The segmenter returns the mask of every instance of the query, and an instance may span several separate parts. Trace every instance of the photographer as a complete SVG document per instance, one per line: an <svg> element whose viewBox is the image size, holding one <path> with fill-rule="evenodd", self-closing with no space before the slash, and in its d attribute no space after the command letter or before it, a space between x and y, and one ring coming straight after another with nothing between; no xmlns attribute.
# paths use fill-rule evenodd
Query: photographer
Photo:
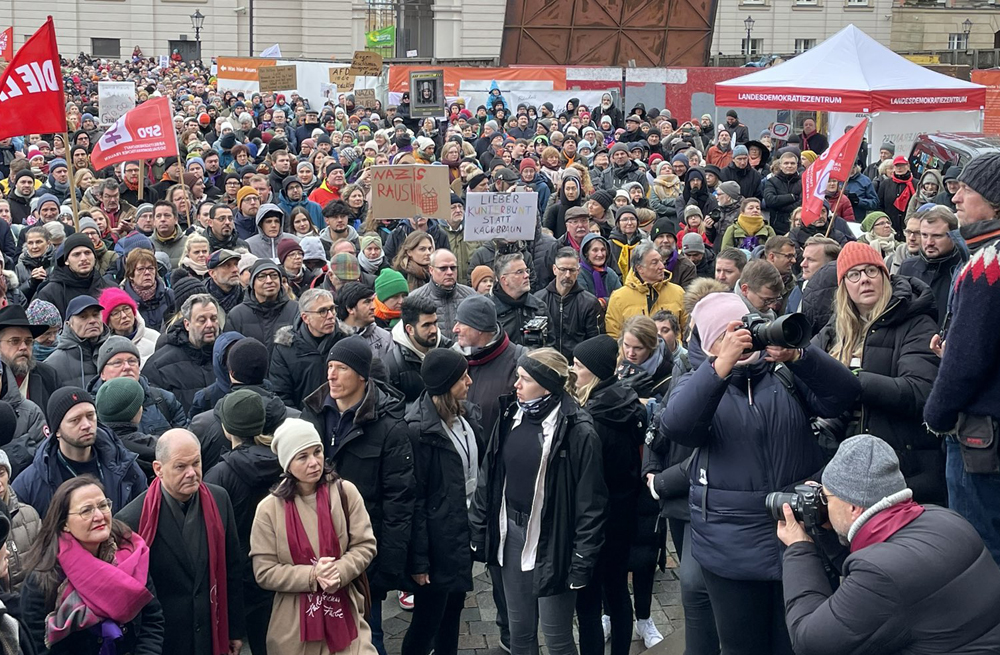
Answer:
<svg viewBox="0 0 1000 655"><path fill-rule="evenodd" d="M696 368L677 383L660 418L661 435L681 445L698 448L690 467L691 553L701 565L717 623L722 650L728 655L792 653L783 622L780 547L773 535L773 524L764 502L768 492L788 487L819 473L824 458L810 428L810 416L835 417L850 407L861 390L857 379L818 348L790 349L762 343L760 327L750 332L742 323L747 308L736 294L713 293L698 302L692 313L694 329L688 343L690 363ZM794 393L775 372L775 363L785 363L793 375Z"/></svg>
<svg viewBox="0 0 1000 655"><path fill-rule="evenodd" d="M498 321L513 343L533 347L552 345L556 339L545 303L529 293L530 289L529 277L530 271L524 258L520 253L498 256L495 268L497 283L492 290ZM544 324L530 335L525 335L524 326L533 321ZM540 317L545 321L537 321Z"/></svg>
<svg viewBox="0 0 1000 655"><path fill-rule="evenodd" d="M829 584L819 552L787 503L783 505L785 520L778 523L777 536L788 547L783 557L783 581L787 628L797 653L1000 653L1000 572L973 526L951 510L914 503L892 448L879 438L865 434L846 439L822 475L822 502L828 506L830 525L851 552L842 567L843 582L835 592Z"/></svg>

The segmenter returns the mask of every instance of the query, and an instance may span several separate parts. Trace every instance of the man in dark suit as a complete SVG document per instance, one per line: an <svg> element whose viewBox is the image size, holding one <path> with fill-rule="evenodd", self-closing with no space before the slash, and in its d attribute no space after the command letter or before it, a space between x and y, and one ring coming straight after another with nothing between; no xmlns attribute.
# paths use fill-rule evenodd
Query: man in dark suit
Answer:
<svg viewBox="0 0 1000 655"><path fill-rule="evenodd" d="M229 496L223 488L202 483L200 444L194 434L184 429L170 429L157 442L153 468L157 478L148 490L121 510L117 517L143 536L150 547L150 572L163 610L166 628L162 652L198 655L238 655L245 631L242 584L242 559L234 513Z"/></svg>

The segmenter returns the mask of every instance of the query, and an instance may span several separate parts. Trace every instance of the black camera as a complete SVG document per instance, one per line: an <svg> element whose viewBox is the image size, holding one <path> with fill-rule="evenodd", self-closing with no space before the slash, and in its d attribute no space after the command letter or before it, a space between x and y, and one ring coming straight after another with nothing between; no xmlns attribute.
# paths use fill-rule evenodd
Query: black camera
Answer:
<svg viewBox="0 0 1000 655"><path fill-rule="evenodd" d="M828 510L822 499L822 487L806 484L796 485L793 492L773 492L768 494L765 500L765 505L772 518L776 521L784 520L783 505L787 503L791 508L797 521L803 522L808 532L814 532L828 521Z"/></svg>
<svg viewBox="0 0 1000 655"><path fill-rule="evenodd" d="M784 348L804 348L809 345L812 336L810 323L803 313L795 313L782 316L770 321L757 313L749 313L742 318L743 327L750 332L752 339L752 347L744 352L752 352L764 350L769 346L776 346Z"/></svg>
<svg viewBox="0 0 1000 655"><path fill-rule="evenodd" d="M548 328L548 317L544 316L537 316L524 323L522 330L522 345L533 348L538 347L543 347L547 344Z"/></svg>

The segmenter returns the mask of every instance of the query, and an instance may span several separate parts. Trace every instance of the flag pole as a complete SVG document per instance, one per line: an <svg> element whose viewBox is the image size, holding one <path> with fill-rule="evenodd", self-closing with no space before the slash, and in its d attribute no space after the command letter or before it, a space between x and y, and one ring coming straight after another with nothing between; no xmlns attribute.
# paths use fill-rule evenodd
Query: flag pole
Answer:
<svg viewBox="0 0 1000 655"><path fill-rule="evenodd" d="M73 165L72 160L72 156L68 156L66 160L69 179L70 192L74 226L76 232L80 232L79 219L79 210L77 196L77 190L75 186ZM69 136L67 131L62 134L65 143L69 144ZM65 91L64 96L65 99Z"/></svg>
<svg viewBox="0 0 1000 655"><path fill-rule="evenodd" d="M143 199L145 182L144 178L145 170L145 160L140 158L138 164L139 168L138 175L139 184L137 192L138 194L138 200L141 202Z"/></svg>
<svg viewBox="0 0 1000 655"><path fill-rule="evenodd" d="M843 197L843 193L846 188L846 182L841 185L840 191L837 196L836 206L831 207L831 215L828 219L828 222L826 230L825 237L829 238L833 226L837 215L836 212L842 197ZM855 152L855 157L858 155Z"/></svg>

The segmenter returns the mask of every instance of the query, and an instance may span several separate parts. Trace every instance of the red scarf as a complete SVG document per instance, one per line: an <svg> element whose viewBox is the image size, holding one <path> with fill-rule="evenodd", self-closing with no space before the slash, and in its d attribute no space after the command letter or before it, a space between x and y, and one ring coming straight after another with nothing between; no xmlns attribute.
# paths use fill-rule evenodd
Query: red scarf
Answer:
<svg viewBox="0 0 1000 655"><path fill-rule="evenodd" d="M924 512L924 508L910 499L881 511L872 516L857 532L851 541L850 547L851 553L856 552L872 544L884 542L894 534L914 520Z"/></svg>
<svg viewBox="0 0 1000 655"><path fill-rule="evenodd" d="M906 211L910 198L914 195L915 191L912 174L906 179L900 179L893 173L891 177L893 182L904 185L899 195L893 203L894 207L900 211Z"/></svg>
<svg viewBox="0 0 1000 655"><path fill-rule="evenodd" d="M228 601L226 554L225 547L226 537L220 513L214 498L203 481L199 487L199 497L204 521L205 521L209 554L209 573L212 627L213 655L224 655L229 652ZM149 487L143 504L138 533L150 548L152 548L158 525L162 495L161 479L156 478Z"/></svg>
<svg viewBox="0 0 1000 655"><path fill-rule="evenodd" d="M345 580L340 590L334 593L323 591L317 584L317 592L305 592L300 595L300 642L325 641L330 653L344 652L358 636L357 627L351 613L349 593L350 584ZM285 524L289 549L293 563L299 565L313 565L319 560L312 548L293 499L285 503ZM339 540L332 522L329 484L318 485L316 503L320 557L341 558L341 552Z"/></svg>

